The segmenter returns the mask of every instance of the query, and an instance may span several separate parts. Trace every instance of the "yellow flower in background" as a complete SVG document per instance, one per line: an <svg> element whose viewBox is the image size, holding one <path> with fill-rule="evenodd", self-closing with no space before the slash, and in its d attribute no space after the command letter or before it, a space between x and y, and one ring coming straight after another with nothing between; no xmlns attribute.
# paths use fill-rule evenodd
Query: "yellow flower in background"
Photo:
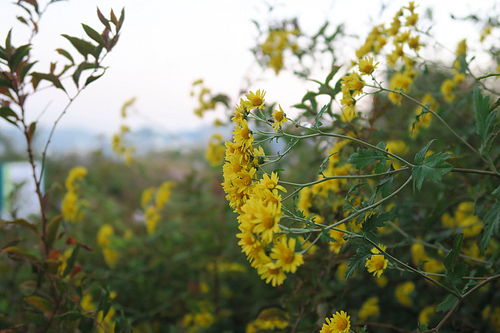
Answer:
<svg viewBox="0 0 500 333"><path fill-rule="evenodd" d="M419 323L424 323L429 324L430 320L435 313L436 307L436 305L425 306L422 310L419 315Z"/></svg>
<svg viewBox="0 0 500 333"><path fill-rule="evenodd" d="M145 219L146 227L147 231L150 235L154 233L156 229L156 227L161 217L157 210L155 206L150 206L146 209L145 214Z"/></svg>
<svg viewBox="0 0 500 333"><path fill-rule="evenodd" d="M208 147L205 153L205 158L211 166L217 166L222 164L224 160L224 156L225 154L226 148L222 139L222 135L215 132L209 139L208 143Z"/></svg>
<svg viewBox="0 0 500 333"><path fill-rule="evenodd" d="M331 229L329 232L330 237L331 237L336 240L334 241L330 241L329 244L329 250L335 253L339 253L342 246L346 241L345 241L343 237L345 233L344 233L340 231ZM335 227L337 228L335 229L346 230L346 225L343 223Z"/></svg>
<svg viewBox="0 0 500 333"><path fill-rule="evenodd" d="M325 318L326 322L321 329L320 333L345 333L349 332L350 328L350 316L347 316L347 312L341 311L336 313L330 318Z"/></svg>
<svg viewBox="0 0 500 333"><path fill-rule="evenodd" d="M108 224L103 224L99 230L97 234L97 241L99 246L104 247L111 245L110 244L110 240L109 238L113 236L114 232L114 230L112 226Z"/></svg>
<svg viewBox="0 0 500 333"><path fill-rule="evenodd" d="M412 281L408 281L398 285L395 290L395 296L399 303L409 308L412 304L412 299L411 301L410 295L415 289L415 285Z"/></svg>
<svg viewBox="0 0 500 333"><path fill-rule="evenodd" d="M87 174L87 169L82 166L78 166L73 168L69 171L69 174L65 182L66 188L69 191L74 191L78 189L78 184L75 183L75 181L80 181L84 179L84 178Z"/></svg>
<svg viewBox="0 0 500 333"><path fill-rule="evenodd" d="M454 100L455 96L455 95L452 91L453 89L456 85L455 81L450 79L446 79L442 84L440 89L443 96L445 100L449 103L450 103Z"/></svg>
<svg viewBox="0 0 500 333"><path fill-rule="evenodd" d="M116 268L117 263L119 258L119 253L116 251L109 248L103 248L102 251L106 264L112 269Z"/></svg>
<svg viewBox="0 0 500 333"><path fill-rule="evenodd" d="M378 298L376 297L371 297L363 303L359 311L358 316L359 321L364 321L369 317L375 317L379 315L379 311L380 311L378 303Z"/></svg>
<svg viewBox="0 0 500 333"><path fill-rule="evenodd" d="M169 200L171 196L171 188L175 186L175 183L172 181L169 181L162 183L156 192L155 202L156 204L156 208L161 209L162 209Z"/></svg>
<svg viewBox="0 0 500 333"><path fill-rule="evenodd" d="M367 267L368 272L371 273L378 278L383 274L383 272L387 267L388 260L386 259L385 258L383 254L379 254L379 250L378 249L374 247L371 251L373 253L369 259L366 259L365 267ZM379 244L380 248L385 251L386 250L386 246Z"/></svg>
<svg viewBox="0 0 500 333"><path fill-rule="evenodd" d="M144 209L152 200L154 195L154 193L156 189L153 187L149 187L142 192L141 199L141 205Z"/></svg>

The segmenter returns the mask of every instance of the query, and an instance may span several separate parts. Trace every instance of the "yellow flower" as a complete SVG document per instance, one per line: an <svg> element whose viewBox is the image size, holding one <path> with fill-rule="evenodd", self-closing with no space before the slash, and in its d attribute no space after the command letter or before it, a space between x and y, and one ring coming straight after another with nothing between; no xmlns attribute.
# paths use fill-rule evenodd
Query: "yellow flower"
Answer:
<svg viewBox="0 0 500 333"><path fill-rule="evenodd" d="M342 246L346 241L345 241L343 237L345 233L344 233L340 231L331 229L329 232L330 237L331 237L336 240L333 242L334 241L329 242L329 250L335 253L339 253ZM346 227L344 223L342 223L336 227L336 229L345 230L346 230Z"/></svg>
<svg viewBox="0 0 500 333"><path fill-rule="evenodd" d="M347 312L341 311L335 313L331 319L326 317L326 322L321 329L320 333L345 333L349 332L350 328L350 316L347 316Z"/></svg>
<svg viewBox="0 0 500 333"><path fill-rule="evenodd" d="M274 116L274 121L273 125L272 125L275 131L277 132L279 128L283 126L283 123L287 121L286 115L285 114L280 105L279 106L279 110L275 110L272 114L273 118Z"/></svg>
<svg viewBox="0 0 500 333"><path fill-rule="evenodd" d="M142 192L141 201L141 206L145 209L148 204L153 198L154 192L155 192L155 188L153 187L149 187Z"/></svg>
<svg viewBox="0 0 500 333"><path fill-rule="evenodd" d="M410 295L415 289L415 285L412 281L407 281L407 282L399 284L396 288L395 293L395 295L400 304L405 305L403 306L409 307L412 305L412 301L410 297Z"/></svg>
<svg viewBox="0 0 500 333"><path fill-rule="evenodd" d="M436 311L436 305L429 305L431 306L427 306L420 312L419 317L419 323L425 323L429 324L430 320Z"/></svg>
<svg viewBox="0 0 500 333"><path fill-rule="evenodd" d="M376 297L372 297L365 301L362 305L360 311L359 309L358 317L359 321L364 321L369 317L379 316L379 311L378 298Z"/></svg>
<svg viewBox="0 0 500 333"><path fill-rule="evenodd" d="M303 255L295 252L296 238L289 238L287 245L287 238L282 238L272 249L271 258L276 260L276 266L283 268L284 272L288 272L295 273L298 266L304 264Z"/></svg>
<svg viewBox="0 0 500 333"><path fill-rule="evenodd" d="M156 200L156 208L158 209L162 209L166 203L170 199L171 193L171 188L176 185L175 184L175 183L171 181L168 181L161 184L156 193L155 202Z"/></svg>
<svg viewBox="0 0 500 333"><path fill-rule="evenodd" d="M146 226L148 234L153 234L155 231L157 225L161 216L160 215L157 210L154 206L150 206L146 209L145 214L145 216Z"/></svg>
<svg viewBox="0 0 500 333"><path fill-rule="evenodd" d="M387 267L388 260L386 259L385 258L383 254L377 254L380 253L378 249L374 247L371 251L372 253L371 258L367 259L366 260L365 266L366 266L369 273L371 273L378 278L383 274L384 269L388 268ZM385 251L386 247L386 246L379 244L380 248Z"/></svg>
<svg viewBox="0 0 500 333"><path fill-rule="evenodd" d="M117 251L107 248L103 248L102 250L105 261L108 266L109 267L113 269L115 268L119 258L119 255Z"/></svg>
<svg viewBox="0 0 500 333"><path fill-rule="evenodd" d="M365 58L360 60L358 66L359 66L359 70L361 73L361 75L371 75L379 63L377 62L374 66L373 61L373 57L367 57Z"/></svg>
<svg viewBox="0 0 500 333"><path fill-rule="evenodd" d="M244 102L247 109L251 109L255 108L264 109L264 105L265 99L264 99L266 92L263 90L258 89L255 93L251 91L247 94L244 96L249 100Z"/></svg>
<svg viewBox="0 0 500 333"><path fill-rule="evenodd" d="M110 240L109 238L114 235L114 230L112 226L108 224L103 224L99 230L97 234L97 241L99 246L104 247L109 246L110 244Z"/></svg>

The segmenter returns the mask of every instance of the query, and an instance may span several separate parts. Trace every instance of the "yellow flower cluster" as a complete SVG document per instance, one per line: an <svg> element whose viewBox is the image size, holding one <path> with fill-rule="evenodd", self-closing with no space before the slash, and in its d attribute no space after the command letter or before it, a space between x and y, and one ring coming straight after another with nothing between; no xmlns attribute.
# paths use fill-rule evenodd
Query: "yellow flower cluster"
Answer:
<svg viewBox="0 0 500 333"><path fill-rule="evenodd" d="M208 147L205 153L205 159L209 162L211 166L217 166L222 164L224 160L225 151L225 147L223 143L223 139L221 134L215 133L209 139L208 143Z"/></svg>
<svg viewBox="0 0 500 333"><path fill-rule="evenodd" d="M69 222L77 222L83 220L84 213L80 208L87 206L87 200L80 200L77 193L79 186L77 182L83 180L87 173L87 168L79 166L71 169L67 178L65 184L67 191L63 199L61 208L64 219Z"/></svg>
<svg viewBox="0 0 500 333"><path fill-rule="evenodd" d="M111 239L114 235L114 230L112 226L108 224L103 224L99 230L97 234L97 241L98 245L102 248L102 252L106 263L112 269L116 268L118 261L119 257L119 253L115 250L112 247Z"/></svg>
<svg viewBox="0 0 500 333"><path fill-rule="evenodd" d="M419 121L414 124L409 126L409 130L413 139L417 136L420 128L427 128L430 126L432 119L432 114L428 112L423 114L423 115L419 117ZM428 106L429 109L435 112L437 111L438 105L434 99L431 94L427 93L422 97L421 104ZM424 107L418 107L414 110L415 115L419 115L424 111Z"/></svg>
<svg viewBox="0 0 500 333"><path fill-rule="evenodd" d="M379 301L377 297L371 297L366 301L362 304L361 308L359 311L358 316L358 320L361 321L365 321L367 318L372 317L376 317L379 315L380 311L379 307L378 302Z"/></svg>
<svg viewBox="0 0 500 333"><path fill-rule="evenodd" d="M135 151L135 147L130 146L126 143L125 138L126 133L130 132L130 128L126 125L122 124L118 133L114 134L112 138L112 151L118 156L125 155L125 162L127 166L130 166L132 162L132 156ZM134 97L124 103L121 109L121 114L122 122L127 116L127 109L132 106L135 102L136 98Z"/></svg>
<svg viewBox="0 0 500 333"><path fill-rule="evenodd" d="M500 332L500 307L497 306L492 310L490 305L488 305L483 309L482 314L482 316L484 320L489 320L489 322L491 326L496 332Z"/></svg>
<svg viewBox="0 0 500 333"><path fill-rule="evenodd" d="M447 213L443 214L441 218L441 222L443 226L452 229L460 229L461 232L464 233L464 237L475 237L481 232L483 225L482 221L478 217L475 213L474 206L474 202L461 202L457 207L456 211L454 213L454 217Z"/></svg>
<svg viewBox="0 0 500 333"><path fill-rule="evenodd" d="M198 98L199 105L196 109L195 107L194 113L199 117L203 117L203 112L211 110L215 110L216 105L216 101L213 100L210 95L211 90L208 88L201 86L201 89L199 93ZM192 85L194 87L198 85L202 85L203 83L203 79L199 79L199 80L194 81ZM194 96L194 91L195 90L191 91L191 96ZM206 101L206 95L210 98Z"/></svg>
<svg viewBox="0 0 500 333"><path fill-rule="evenodd" d="M252 321L247 325L246 329L246 333L255 333L260 332L263 330L269 331L273 331L277 329L282 330L286 328L289 324L288 315L282 311L276 308L269 308L261 312L256 320Z"/></svg>
<svg viewBox="0 0 500 333"><path fill-rule="evenodd" d="M397 285L396 289L395 290L395 295L398 302L404 306L409 307L413 304L412 300L410 296L413 292L415 289L415 284L411 281L407 281L405 282Z"/></svg>
<svg viewBox="0 0 500 333"><path fill-rule="evenodd" d="M233 141L226 143L225 163L223 167L224 181L222 185L231 208L239 214L238 219L240 232L236 235L240 239L239 244L251 263L257 270L262 279L274 286L282 284L286 277L285 273L290 272L294 273L303 262L302 254L295 253L296 242L295 238L287 239L286 235L276 236L281 230L278 223L283 216L280 191L286 192L285 188L278 184L278 176L274 171L271 175L265 174L259 180L257 176L257 167L266 159L262 147L253 148L254 139L247 121L247 116L251 109L264 108L265 92L258 90L245 95L246 100L241 99L240 104L236 106L232 121L234 122Z"/></svg>
<svg viewBox="0 0 500 333"><path fill-rule="evenodd" d="M436 259L428 256L426 253L423 245L419 243L413 243L411 248L413 263L417 268L422 262L422 269L427 272L432 273L439 273L444 271L445 269L443 262Z"/></svg>
<svg viewBox="0 0 500 333"><path fill-rule="evenodd" d="M363 94L363 90L365 83L361 78L359 73L353 71L353 72L346 76L342 77L341 85L341 89L342 95L341 104L343 108L342 113L342 117L345 121L349 121L353 119L356 115L355 108L355 101L354 97ZM373 57L368 57L359 61L358 65L361 75L371 75L379 63L373 64Z"/></svg>
<svg viewBox="0 0 500 333"><path fill-rule="evenodd" d="M182 320L182 326L186 328L186 333L193 333L203 331L211 326L215 321L212 309L209 305L203 302L198 303L199 310L194 312L189 313L184 316Z"/></svg>
<svg viewBox="0 0 500 333"><path fill-rule="evenodd" d="M151 187L144 190L141 197L141 205L144 210L145 214L145 221L148 234L153 234L159 221L161 217L160 213L161 211L169 200L171 196L171 188L175 186L175 182L169 181L161 184L159 188Z"/></svg>
<svg viewBox="0 0 500 333"><path fill-rule="evenodd" d="M320 332L321 333L346 333L350 331L350 316L347 316L347 312L341 311L333 314L332 318L326 318L326 323L324 323Z"/></svg>
<svg viewBox="0 0 500 333"><path fill-rule="evenodd" d="M298 45L296 40L298 35L300 34L300 30L296 27L291 30L287 30L285 26L277 29L271 29L265 41L259 47L267 62L267 65L275 70L276 76L284 66L283 61L283 54L286 49L289 48L295 53L299 51Z"/></svg>
<svg viewBox="0 0 500 333"><path fill-rule="evenodd" d="M96 321L98 323L95 332L99 333L112 332L115 330L116 322L112 319L116 312L115 308L111 307L108 312L105 318L103 318L103 311L99 311L97 314ZM93 298L91 294L85 294L82 299L80 303L82 309L88 312L92 312L97 308L93 302ZM116 292L111 292L109 296L113 299L117 296Z"/></svg>
<svg viewBox="0 0 500 333"><path fill-rule="evenodd" d="M456 52L455 53L457 57L453 65L453 78L444 80L441 86L441 92L445 100L450 104L454 99L456 95L452 92L458 83L462 82L465 78L465 73L462 69L460 64L462 57L466 54L467 50L467 46L465 38L458 43Z"/></svg>

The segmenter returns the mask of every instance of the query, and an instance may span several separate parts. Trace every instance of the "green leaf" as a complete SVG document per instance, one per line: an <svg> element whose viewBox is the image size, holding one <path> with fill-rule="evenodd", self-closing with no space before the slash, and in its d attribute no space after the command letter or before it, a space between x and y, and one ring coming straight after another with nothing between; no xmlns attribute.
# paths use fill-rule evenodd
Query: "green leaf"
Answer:
<svg viewBox="0 0 500 333"><path fill-rule="evenodd" d="M231 107L229 105L230 100L228 96L224 94L219 94L213 97L212 97L211 101L223 103L227 108Z"/></svg>
<svg viewBox="0 0 500 333"><path fill-rule="evenodd" d="M74 312L74 311L72 312L68 312L56 317L58 318L62 321L68 321L73 322L77 320L85 318L86 317L82 314L78 312Z"/></svg>
<svg viewBox="0 0 500 333"><path fill-rule="evenodd" d="M57 232L63 215L59 215L57 216L51 220L47 226L47 230L46 234L45 243L46 248L50 250L56 238Z"/></svg>
<svg viewBox="0 0 500 333"><path fill-rule="evenodd" d="M55 50L57 51L57 52L68 59L69 61L70 59L71 64L74 64L74 62L73 58L70 53L65 50L61 48L59 48Z"/></svg>
<svg viewBox="0 0 500 333"><path fill-rule="evenodd" d="M366 246L360 246L357 250L355 255L349 259L348 263L348 267L345 273L344 281L345 280L346 280L351 276L354 274L355 270L359 267L364 267L366 263L366 260L372 255L370 247Z"/></svg>
<svg viewBox="0 0 500 333"><path fill-rule="evenodd" d="M492 142L493 140L492 136L494 127L496 123L496 111L490 112L489 99L489 95L483 98L478 85L474 90L473 96L474 102L474 109L476 120L476 133L480 136L481 140L481 146L479 151L482 155L486 156L491 147Z"/></svg>
<svg viewBox="0 0 500 333"><path fill-rule="evenodd" d="M73 80L76 86L79 87L79 81L81 74L84 70L95 69L95 64L86 62L81 62L83 63L79 64L72 77L73 77Z"/></svg>
<svg viewBox="0 0 500 333"><path fill-rule="evenodd" d="M76 258L78 254L80 247L80 246L78 243L75 248L74 248L70 257L67 262L67 265L63 273L63 277L66 277L72 271L76 261Z"/></svg>
<svg viewBox="0 0 500 333"><path fill-rule="evenodd" d="M436 181L440 181L441 177L449 172L453 169L453 166L444 161L453 156L451 153L445 153L441 152L436 154L432 154L426 158L425 157L426 154L430 145L434 140L432 140L421 150L417 153L415 157L415 161L416 165L412 169L412 175L414 183L414 189L416 187L420 192L423 181L427 178Z"/></svg>
<svg viewBox="0 0 500 333"><path fill-rule="evenodd" d="M348 163L355 165L357 169L365 170L372 163L377 161L384 162L390 159L388 155L382 152L368 149L364 149L358 148L356 153L352 154L348 159Z"/></svg>
<svg viewBox="0 0 500 333"><path fill-rule="evenodd" d="M500 196L500 186L498 187L492 192L492 196L497 197L495 198L499 198Z"/></svg>
<svg viewBox="0 0 500 333"><path fill-rule="evenodd" d="M70 41L70 42L85 59L86 61L89 54L93 56L95 55L95 46L85 40L70 36L66 34L62 34L63 37Z"/></svg>
<svg viewBox="0 0 500 333"><path fill-rule="evenodd" d="M99 19L104 26L109 30L111 30L111 27L109 23L109 20L106 19L99 9L98 7L97 9L97 14Z"/></svg>
<svg viewBox="0 0 500 333"><path fill-rule="evenodd" d="M117 27L116 25L117 32L117 34L123 25L125 17L125 9L123 6L120 16L119 21Z"/></svg>
<svg viewBox="0 0 500 333"><path fill-rule="evenodd" d="M31 72L33 88L34 86L35 90L41 80L45 80L51 82L55 87L64 90L62 91L66 91L62 84L60 80L56 75L52 74L33 72L32 74Z"/></svg>
<svg viewBox="0 0 500 333"><path fill-rule="evenodd" d="M455 238L452 249L444 259L444 264L446 268L445 277L447 282L451 284L455 289L459 293L464 284L462 279L468 271L468 265L462 262L458 263L457 264L457 260L463 245L464 234L461 233Z"/></svg>
<svg viewBox="0 0 500 333"><path fill-rule="evenodd" d="M445 312L451 310L455 304L458 300L453 294L449 294L444 301L439 304L436 308L436 312Z"/></svg>
<svg viewBox="0 0 500 333"><path fill-rule="evenodd" d="M323 171L327 168L326 165L328 162L331 156L332 156L339 153L340 152L334 152L326 157L322 162L319 168L319 172L318 173L319 175L323 175L326 179L326 177L323 173Z"/></svg>
<svg viewBox="0 0 500 333"><path fill-rule="evenodd" d="M361 230L365 236L371 238L375 237L373 231L379 227L383 227L386 221L394 220L398 216L391 212L385 212L383 213L377 213L371 214L363 221Z"/></svg>
<svg viewBox="0 0 500 333"><path fill-rule="evenodd" d="M27 134L27 138L30 143L33 138L33 136L36 129L36 126L37 122L35 121L30 124L29 127Z"/></svg>
<svg viewBox="0 0 500 333"><path fill-rule="evenodd" d="M323 113L327 110L331 103L326 104L328 105L324 105L322 109L318 113L315 118L315 122L313 124L313 128L316 129L317 129L322 126L322 124L320 120L322 117Z"/></svg>
<svg viewBox="0 0 500 333"><path fill-rule="evenodd" d="M28 229L32 231L36 234L39 235L38 230L36 225L28 222L27 220L23 219L17 219L13 221L8 221L0 223L0 226L4 225L11 224L17 225Z"/></svg>
<svg viewBox="0 0 500 333"><path fill-rule="evenodd" d="M106 43L100 34L88 25L82 23L82 26L85 31L86 34L92 39L97 42L100 46L105 47L106 47Z"/></svg>
<svg viewBox="0 0 500 333"><path fill-rule="evenodd" d="M452 249L445 258L443 263L447 269L447 270L451 270L455 267L456 261L460 253L461 249L463 245L463 240L464 234L462 233L455 238Z"/></svg>
<svg viewBox="0 0 500 333"><path fill-rule="evenodd" d="M27 74L36 63L37 61L30 63L25 64L27 65L22 66L20 73L20 82L24 82L24 80Z"/></svg>
<svg viewBox="0 0 500 333"><path fill-rule="evenodd" d="M331 80L332 80L334 76L338 71L341 67L342 66L333 66L331 71L326 78L325 85L328 85Z"/></svg>
<svg viewBox="0 0 500 333"><path fill-rule="evenodd" d="M24 300L39 309L45 312L52 312L54 309L54 304L48 299L38 296L32 296L28 297L25 297Z"/></svg>
<svg viewBox="0 0 500 333"><path fill-rule="evenodd" d="M483 222L483 233L479 242L479 247L481 255L483 255L485 250L490 244L490 240L493 235L498 233L500 222L500 201L497 200L490 211L485 215Z"/></svg>
<svg viewBox="0 0 500 333"><path fill-rule="evenodd" d="M110 309L112 304L112 300L110 296L109 290L105 290L107 291L103 291L103 294L100 300L100 302L96 312L97 314L99 311L103 311L103 314L102 318L103 322L108 313Z"/></svg>
<svg viewBox="0 0 500 333"><path fill-rule="evenodd" d="M98 79L102 76L104 75L102 74L95 76L89 76L86 81L85 84L85 86L89 85L89 84Z"/></svg>
<svg viewBox="0 0 500 333"><path fill-rule="evenodd" d="M31 49L30 45L23 45L16 49L15 49L14 53L8 62L9 66L12 71L12 72L16 72L23 59L28 55Z"/></svg>
<svg viewBox="0 0 500 333"><path fill-rule="evenodd" d="M419 330L420 332L425 331L429 330L428 329L428 324L426 323L421 323L419 326Z"/></svg>
<svg viewBox="0 0 500 333"><path fill-rule="evenodd" d="M25 260L30 261L39 261L39 258L35 255L26 251L26 250L14 246L11 246L4 248L0 253L14 254L15 255L26 258Z"/></svg>
<svg viewBox="0 0 500 333"><path fill-rule="evenodd" d="M0 117L7 119L9 117L11 117L17 120L19 119L16 113L10 108L5 106L6 107L0 107Z"/></svg>

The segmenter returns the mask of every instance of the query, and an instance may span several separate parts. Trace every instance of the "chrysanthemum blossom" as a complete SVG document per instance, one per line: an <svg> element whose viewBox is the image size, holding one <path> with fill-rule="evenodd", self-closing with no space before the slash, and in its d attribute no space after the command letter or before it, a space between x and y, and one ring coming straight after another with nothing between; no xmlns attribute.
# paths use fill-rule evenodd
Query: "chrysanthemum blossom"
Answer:
<svg viewBox="0 0 500 333"><path fill-rule="evenodd" d="M277 132L280 127L284 125L282 124L287 121L285 114L280 105L279 106L279 110L275 110L272 114L272 115L274 118L273 129Z"/></svg>
<svg viewBox="0 0 500 333"><path fill-rule="evenodd" d="M335 313L331 319L326 317L326 322L321 329L320 333L345 333L349 332L350 328L350 316L347 316L347 312L341 311Z"/></svg>
<svg viewBox="0 0 500 333"><path fill-rule="evenodd" d="M369 273L371 273L379 279L383 272L387 267L388 260L386 259L385 258L383 254L379 254L380 251L376 248L373 248L371 251L373 254L370 259L367 259L366 262L365 266L366 266ZM385 251L386 247L386 246L379 244L380 248Z"/></svg>
<svg viewBox="0 0 500 333"><path fill-rule="evenodd" d="M360 60L358 64L361 75L371 75L379 63L373 64L373 57L364 57L366 58Z"/></svg>
<svg viewBox="0 0 500 333"><path fill-rule="evenodd" d="M257 108L264 109L264 104L265 100L264 97L266 93L263 89L262 92L259 88L255 93L251 91L247 94L245 96L248 100L249 101L245 101L245 107L248 109L252 109Z"/></svg>

